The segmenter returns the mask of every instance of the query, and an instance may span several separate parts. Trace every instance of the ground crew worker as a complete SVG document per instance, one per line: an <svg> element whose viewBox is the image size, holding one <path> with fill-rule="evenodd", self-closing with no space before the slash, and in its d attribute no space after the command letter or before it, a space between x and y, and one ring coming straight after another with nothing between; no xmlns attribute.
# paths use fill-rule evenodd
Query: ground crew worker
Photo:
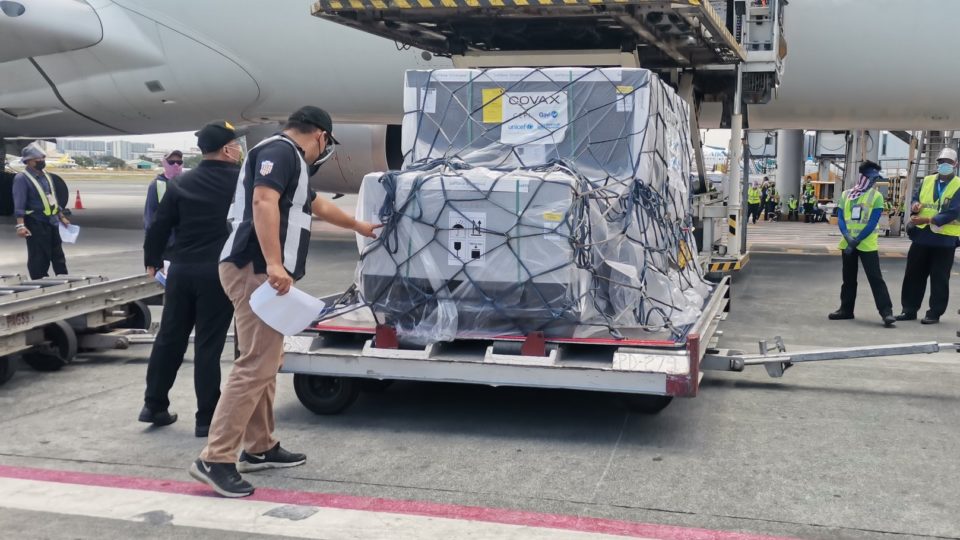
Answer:
<svg viewBox="0 0 960 540"><path fill-rule="evenodd" d="M183 169L183 155L181 151L177 150L173 150L162 160L162 172L155 177L149 184L144 208L144 230L146 231L152 222L158 207L166 192L169 180L172 180L181 174Z"/></svg>
<svg viewBox="0 0 960 540"><path fill-rule="evenodd" d="M939 154L937 174L928 176L923 179L918 195L913 199L911 223L915 229L910 235L912 242L908 252L907 263L901 294L902 313L897 316L897 320L915 320L925 294L928 277L930 282L929 308L920 323L935 325L946 310L949 297L949 279L960 234L960 197L957 193L960 188L960 178L956 176L957 152L954 148L946 148Z"/></svg>
<svg viewBox="0 0 960 540"><path fill-rule="evenodd" d="M752 223L755 225L760 215L761 191L755 183L748 188L748 219L752 219Z"/></svg>
<svg viewBox="0 0 960 540"><path fill-rule="evenodd" d="M858 259L862 266L869 282L876 306L885 326L892 327L896 322L889 293L881 273L878 252L878 232L877 227L883 212L883 198L874 185L880 177L880 166L872 161L867 161L861 164L859 181L854 187L842 193L838 207L838 225L843 238L838 246L842 251L842 283L840 297L840 308L827 316L831 320L853 319L857 292Z"/></svg>
<svg viewBox="0 0 960 540"><path fill-rule="evenodd" d="M53 179L45 171L45 154L39 149L33 146L28 146L21 152L21 160L26 166L25 171L17 174L14 178L12 188L17 235L26 239L28 254L27 268L31 279L38 279L49 276L48 271L52 263L55 275L63 275L68 273L59 230L59 224L69 225L69 221L63 214L57 201Z"/></svg>
<svg viewBox="0 0 960 540"><path fill-rule="evenodd" d="M814 196L811 192L808 191L804 193L804 199L803 203L804 209L805 223L809 223L814 222L814 214L817 201Z"/></svg>
<svg viewBox="0 0 960 540"><path fill-rule="evenodd" d="M775 187L772 185L768 188L766 200L764 206L764 221L772 221L771 216L775 213L778 197Z"/></svg>
<svg viewBox="0 0 960 540"><path fill-rule="evenodd" d="M153 346L147 368L144 404L138 420L163 427L177 421L177 414L169 412L169 394L188 346L190 332L196 328L194 355L194 383L197 400L195 436L206 437L220 393L220 359L233 313L233 306L225 294L219 280L219 252L228 235L227 215L236 186L242 150L236 139L241 135L226 121L216 121L205 126L196 133L203 158L198 167L183 175L173 174L176 180L157 180L158 193L165 192L147 232L144 247L144 264L151 277L162 268L170 237L176 237L170 256L171 263L166 277L165 296L160 329ZM175 172L169 166L164 172Z"/></svg>
<svg viewBox="0 0 960 540"><path fill-rule="evenodd" d="M796 197L791 194L789 198L787 203L788 209L788 221L798 221L798 215L799 203Z"/></svg>
<svg viewBox="0 0 960 540"><path fill-rule="evenodd" d="M333 123L328 113L316 107L308 106L295 111L289 118L282 132L267 138L250 151L244 162L236 185L235 202L230 211L232 231L221 251L219 271L222 284L235 309L239 352L214 415L207 446L190 468L190 475L227 497L243 497L253 493L254 488L237 473L302 465L307 457L284 450L273 436L274 423L273 406L277 373L282 361L283 336L259 319L249 306L250 295L265 281L281 295L286 294L294 281L303 278L310 235L311 214L332 224L372 238L380 226L355 220L328 200L315 194L309 187L309 179L330 156L337 142L332 133Z"/></svg>
<svg viewBox="0 0 960 540"><path fill-rule="evenodd" d="M766 213L767 201L769 197L770 184L769 183L769 178L765 176L761 185L761 196L760 209L764 214L764 218L766 221Z"/></svg>

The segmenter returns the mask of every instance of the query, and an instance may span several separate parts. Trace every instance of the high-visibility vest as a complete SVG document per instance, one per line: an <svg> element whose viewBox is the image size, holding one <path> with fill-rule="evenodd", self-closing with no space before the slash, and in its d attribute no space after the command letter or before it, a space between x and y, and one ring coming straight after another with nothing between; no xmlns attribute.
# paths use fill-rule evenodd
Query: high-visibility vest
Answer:
<svg viewBox="0 0 960 540"><path fill-rule="evenodd" d="M748 189L748 204L758 204L761 202L760 191L759 189L752 187Z"/></svg>
<svg viewBox="0 0 960 540"><path fill-rule="evenodd" d="M59 213L59 206L55 194L54 184L52 178L45 171L41 171L45 177L50 188L50 193L46 193L37 179L27 171L23 172L31 182L38 194L44 208L43 212L45 216L52 216ZM34 212L29 210L25 214L31 214Z"/></svg>
<svg viewBox="0 0 960 540"><path fill-rule="evenodd" d="M848 195L850 191L844 191L841 196L840 205L843 209L843 217L850 236L856 239L866 227L874 209L882 209L882 197L876 188L871 188L862 194L855 200L851 200ZM857 249L864 252L878 251L878 231L876 227L871 233L858 244ZM845 249L848 245L845 238L840 241L839 249ZM854 211L858 206L860 210L858 219L853 219Z"/></svg>
<svg viewBox="0 0 960 540"><path fill-rule="evenodd" d="M156 182L156 187L157 199L158 203L161 202L165 194L167 187L167 181L165 178L157 177Z"/></svg>
<svg viewBox="0 0 960 540"><path fill-rule="evenodd" d="M951 201L960 187L960 177L954 176L945 187L937 199L935 187L938 182L938 175L930 175L923 179L919 195L919 201L921 205L920 217L932 218L941 212L943 208L949 207ZM941 227L931 224L931 231L946 236L960 237L960 222L954 221ZM925 228L927 224L923 224L916 227Z"/></svg>
<svg viewBox="0 0 960 540"><path fill-rule="evenodd" d="M790 209L791 210L796 210L798 207L798 201L795 199L791 199L788 201L788 205Z"/></svg>

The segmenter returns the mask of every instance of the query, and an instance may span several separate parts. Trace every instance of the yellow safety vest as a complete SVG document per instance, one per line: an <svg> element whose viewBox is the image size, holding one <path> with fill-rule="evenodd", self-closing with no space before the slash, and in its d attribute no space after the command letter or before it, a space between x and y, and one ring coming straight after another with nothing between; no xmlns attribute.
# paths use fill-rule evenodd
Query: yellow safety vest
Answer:
<svg viewBox="0 0 960 540"><path fill-rule="evenodd" d="M847 191L842 192L840 204L843 209L843 216L850 236L856 239L868 224L873 210L882 208L882 197L876 188L871 188L855 200L849 200ZM858 244L857 249L864 252L878 251L878 231L876 226L872 233ZM860 208L860 214L858 219L853 219L855 206ZM840 241L839 249L845 249L848 245L845 238Z"/></svg>
<svg viewBox="0 0 960 540"><path fill-rule="evenodd" d="M167 187L167 180L162 178L162 180L158 177L156 180L156 190L158 203L161 202L165 194Z"/></svg>
<svg viewBox="0 0 960 540"><path fill-rule="evenodd" d="M956 193L960 188L960 177L954 176L946 186L940 195L939 199L936 198L935 187L938 182L938 175L930 175L923 179L919 195L919 201L922 206L918 216L929 218L933 217L940 213L942 208L949 207L951 201ZM941 227L931 225L932 232L947 236L960 237L960 222L954 221ZM927 224L923 224L916 227L925 228Z"/></svg>
<svg viewBox="0 0 960 540"><path fill-rule="evenodd" d="M788 205L790 210L796 210L798 207L798 202L796 199L792 199L788 201Z"/></svg>
<svg viewBox="0 0 960 540"><path fill-rule="evenodd" d="M45 171L41 171L47 180L50 188L50 194L46 193L37 179L27 171L24 171L25 176L29 179L37 192L44 208L43 212L45 216L52 216L59 213L59 207L56 199L54 183L51 177ZM33 210L28 210L25 214L32 214Z"/></svg>
<svg viewBox="0 0 960 540"><path fill-rule="evenodd" d="M761 201L760 194L760 190L756 188L748 188L748 204L759 204Z"/></svg>

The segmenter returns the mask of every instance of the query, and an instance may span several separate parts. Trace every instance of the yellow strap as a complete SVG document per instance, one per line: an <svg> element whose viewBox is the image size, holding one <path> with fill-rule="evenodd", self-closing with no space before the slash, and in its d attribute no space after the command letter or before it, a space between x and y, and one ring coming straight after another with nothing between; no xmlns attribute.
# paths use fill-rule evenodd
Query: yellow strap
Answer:
<svg viewBox="0 0 960 540"><path fill-rule="evenodd" d="M42 203L44 208L44 216L51 216L57 213L59 209L55 199L52 207L51 207L48 195L43 189L38 180L31 174L25 170L24 174L28 177L35 188ZM46 172L42 172L47 180L51 190L50 195L54 196L54 185L50 176Z"/></svg>

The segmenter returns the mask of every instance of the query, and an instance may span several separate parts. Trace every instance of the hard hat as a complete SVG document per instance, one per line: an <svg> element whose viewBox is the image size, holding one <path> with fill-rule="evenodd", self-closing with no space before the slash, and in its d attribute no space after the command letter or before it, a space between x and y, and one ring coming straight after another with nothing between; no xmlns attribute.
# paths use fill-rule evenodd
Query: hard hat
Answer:
<svg viewBox="0 0 960 540"><path fill-rule="evenodd" d="M944 148L940 153L937 159L938 161L942 159L947 159L952 161L956 163L958 158L957 151L952 148Z"/></svg>

